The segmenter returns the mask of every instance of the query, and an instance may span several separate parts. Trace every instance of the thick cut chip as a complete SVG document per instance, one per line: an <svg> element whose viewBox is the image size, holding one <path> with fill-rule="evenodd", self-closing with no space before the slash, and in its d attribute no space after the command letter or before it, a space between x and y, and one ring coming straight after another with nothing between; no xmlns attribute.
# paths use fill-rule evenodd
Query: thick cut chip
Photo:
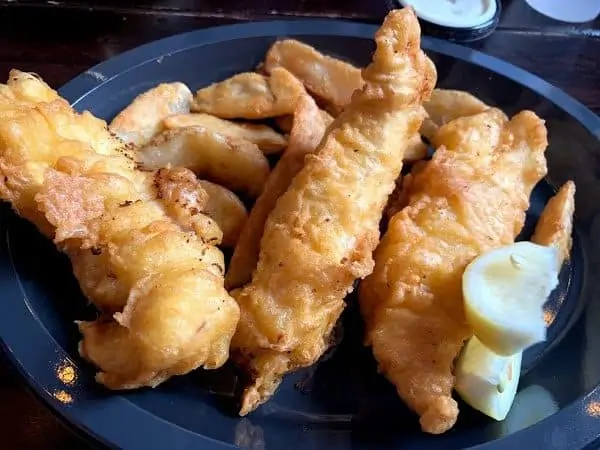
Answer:
<svg viewBox="0 0 600 450"><path fill-rule="evenodd" d="M298 98L306 92L302 83L289 72L282 68L277 68L268 76L252 72L237 74L228 79L213 84L198 91L195 96L192 106L193 112L202 112L212 114L221 118L260 119L292 114L295 108Z"/></svg>
<svg viewBox="0 0 600 450"><path fill-rule="evenodd" d="M252 197L256 197L261 193L269 173L268 161L256 145L248 141L229 137L202 127L189 127L178 129L168 130L160 134L147 145L138 150L138 157L142 168L152 170L172 166L178 166L190 169L199 176L223 185L236 192L242 192Z"/></svg>

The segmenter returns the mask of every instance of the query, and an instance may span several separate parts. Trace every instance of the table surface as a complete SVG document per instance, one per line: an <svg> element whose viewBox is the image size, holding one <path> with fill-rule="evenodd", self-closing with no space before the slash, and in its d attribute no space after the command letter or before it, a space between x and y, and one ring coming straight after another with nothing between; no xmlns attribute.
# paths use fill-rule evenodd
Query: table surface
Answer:
<svg viewBox="0 0 600 450"><path fill-rule="evenodd" d="M82 1L34 1L0 0L0 77L6 77L10 68L36 72L53 86L58 87L89 67L126 50L148 42L178 33L221 24L268 19L300 17L330 17L376 23L396 4L392 1L362 0L293 0L131 1L124 0ZM494 33L486 39L468 44L472 47L522 67L569 93L600 115L600 19L590 23L574 25L551 20L528 8L523 0L505 1L500 24ZM9 450L38 448L63 450L87 448L79 439L64 428L60 423L23 385L6 361L0 355L0 429L2 433L2 448Z"/></svg>

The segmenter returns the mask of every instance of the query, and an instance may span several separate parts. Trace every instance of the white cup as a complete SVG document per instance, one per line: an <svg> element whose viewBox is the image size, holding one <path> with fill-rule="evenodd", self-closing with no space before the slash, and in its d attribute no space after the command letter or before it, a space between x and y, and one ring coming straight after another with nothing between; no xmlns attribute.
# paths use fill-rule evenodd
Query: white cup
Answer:
<svg viewBox="0 0 600 450"><path fill-rule="evenodd" d="M557 20L572 23L581 23L591 21L600 15L600 0L526 0L527 4L535 10L542 14Z"/></svg>

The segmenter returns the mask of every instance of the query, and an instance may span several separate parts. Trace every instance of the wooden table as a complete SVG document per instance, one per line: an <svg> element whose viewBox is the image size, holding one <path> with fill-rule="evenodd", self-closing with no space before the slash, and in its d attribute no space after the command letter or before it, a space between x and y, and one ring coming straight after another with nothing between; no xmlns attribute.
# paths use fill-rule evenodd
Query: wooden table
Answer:
<svg viewBox="0 0 600 450"><path fill-rule="evenodd" d="M11 67L38 73L53 86L58 87L79 73L107 58L144 43L178 33L205 27L244 21L297 17L332 17L377 23L394 4L390 1L364 0L290 0L132 1L122 0L84 1L34 1L0 0L0 77L6 77ZM561 88L600 114L600 19L588 24L570 25L548 19L529 9L522 0L504 1L504 12L498 29L486 39L468 45L522 67ZM63 427L42 404L29 393L5 361L0 358L0 428L2 432L1 449L58 449L62 450L87 448L82 442Z"/></svg>

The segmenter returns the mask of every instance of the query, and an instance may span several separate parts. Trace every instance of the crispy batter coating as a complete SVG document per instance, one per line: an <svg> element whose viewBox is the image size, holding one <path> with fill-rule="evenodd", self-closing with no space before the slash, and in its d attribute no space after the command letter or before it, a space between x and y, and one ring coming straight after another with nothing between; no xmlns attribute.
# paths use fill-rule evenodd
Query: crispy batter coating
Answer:
<svg viewBox="0 0 600 450"><path fill-rule="evenodd" d="M299 100L294 116L294 123L289 138L289 145L282 157L271 172L262 193L256 201L250 213L249 219L241 234L228 268L225 281L225 285L228 290L243 286L252 279L252 274L256 267L258 259L261 239L267 218L279 198L288 188L292 180L303 167L306 155L314 152L321 141L327 128L333 120L323 115L311 97L305 95Z"/></svg>
<svg viewBox="0 0 600 450"><path fill-rule="evenodd" d="M567 181L550 200L544 209L536 227L531 241L541 245L553 247L559 249L559 259L560 263L569 259L570 252L572 244L573 220L575 209L575 195L576 189L574 181Z"/></svg>
<svg viewBox="0 0 600 450"><path fill-rule="evenodd" d="M420 167L410 183L408 193L408 206L393 216L387 231L376 251L374 272L360 284L360 303L367 330L366 341L372 348L380 370L396 387L401 398L419 415L422 430L437 435L449 430L457 420L458 406L452 395L454 382L453 363L464 343L473 333L464 318L461 278L466 265L483 252L512 242L522 228L532 189L547 172L544 154L547 144L546 131L543 121L530 111L521 112L510 121L498 110L491 109L478 115L458 119L441 128L434 139L439 146L432 160Z"/></svg>
<svg viewBox="0 0 600 450"><path fill-rule="evenodd" d="M223 255L214 245L220 238L218 226L201 213L207 196L190 172L181 170L150 173L138 171L130 151L108 131L105 123L88 113L78 114L42 81L31 75L12 70L7 85L0 85L0 195L2 200L10 202L17 213L33 222L69 256L81 287L90 300L107 313L118 312L111 318L109 314L97 321L79 324L84 337L80 345L81 354L100 367L97 380L113 390L156 385L171 376L185 373L197 367L215 368L223 364L228 356L228 347L239 317L239 308L223 287Z"/></svg>
<svg viewBox="0 0 600 450"><path fill-rule="evenodd" d="M242 313L232 352L237 362L248 370L252 383L244 390L240 415L250 412L272 395L286 373L315 363L329 345L331 332L344 306L344 298L353 288L354 281L369 274L373 267L372 252L379 240L379 224L386 201L400 172L406 143L420 126L425 114L420 103L430 95L436 76L433 64L420 49L420 31L418 21L412 9L390 12L375 37L377 47L372 62L363 72L365 87L354 95L351 103L330 127L315 153L307 155L304 166L277 202L267 221L262 239L258 264L250 284L236 294Z"/></svg>

